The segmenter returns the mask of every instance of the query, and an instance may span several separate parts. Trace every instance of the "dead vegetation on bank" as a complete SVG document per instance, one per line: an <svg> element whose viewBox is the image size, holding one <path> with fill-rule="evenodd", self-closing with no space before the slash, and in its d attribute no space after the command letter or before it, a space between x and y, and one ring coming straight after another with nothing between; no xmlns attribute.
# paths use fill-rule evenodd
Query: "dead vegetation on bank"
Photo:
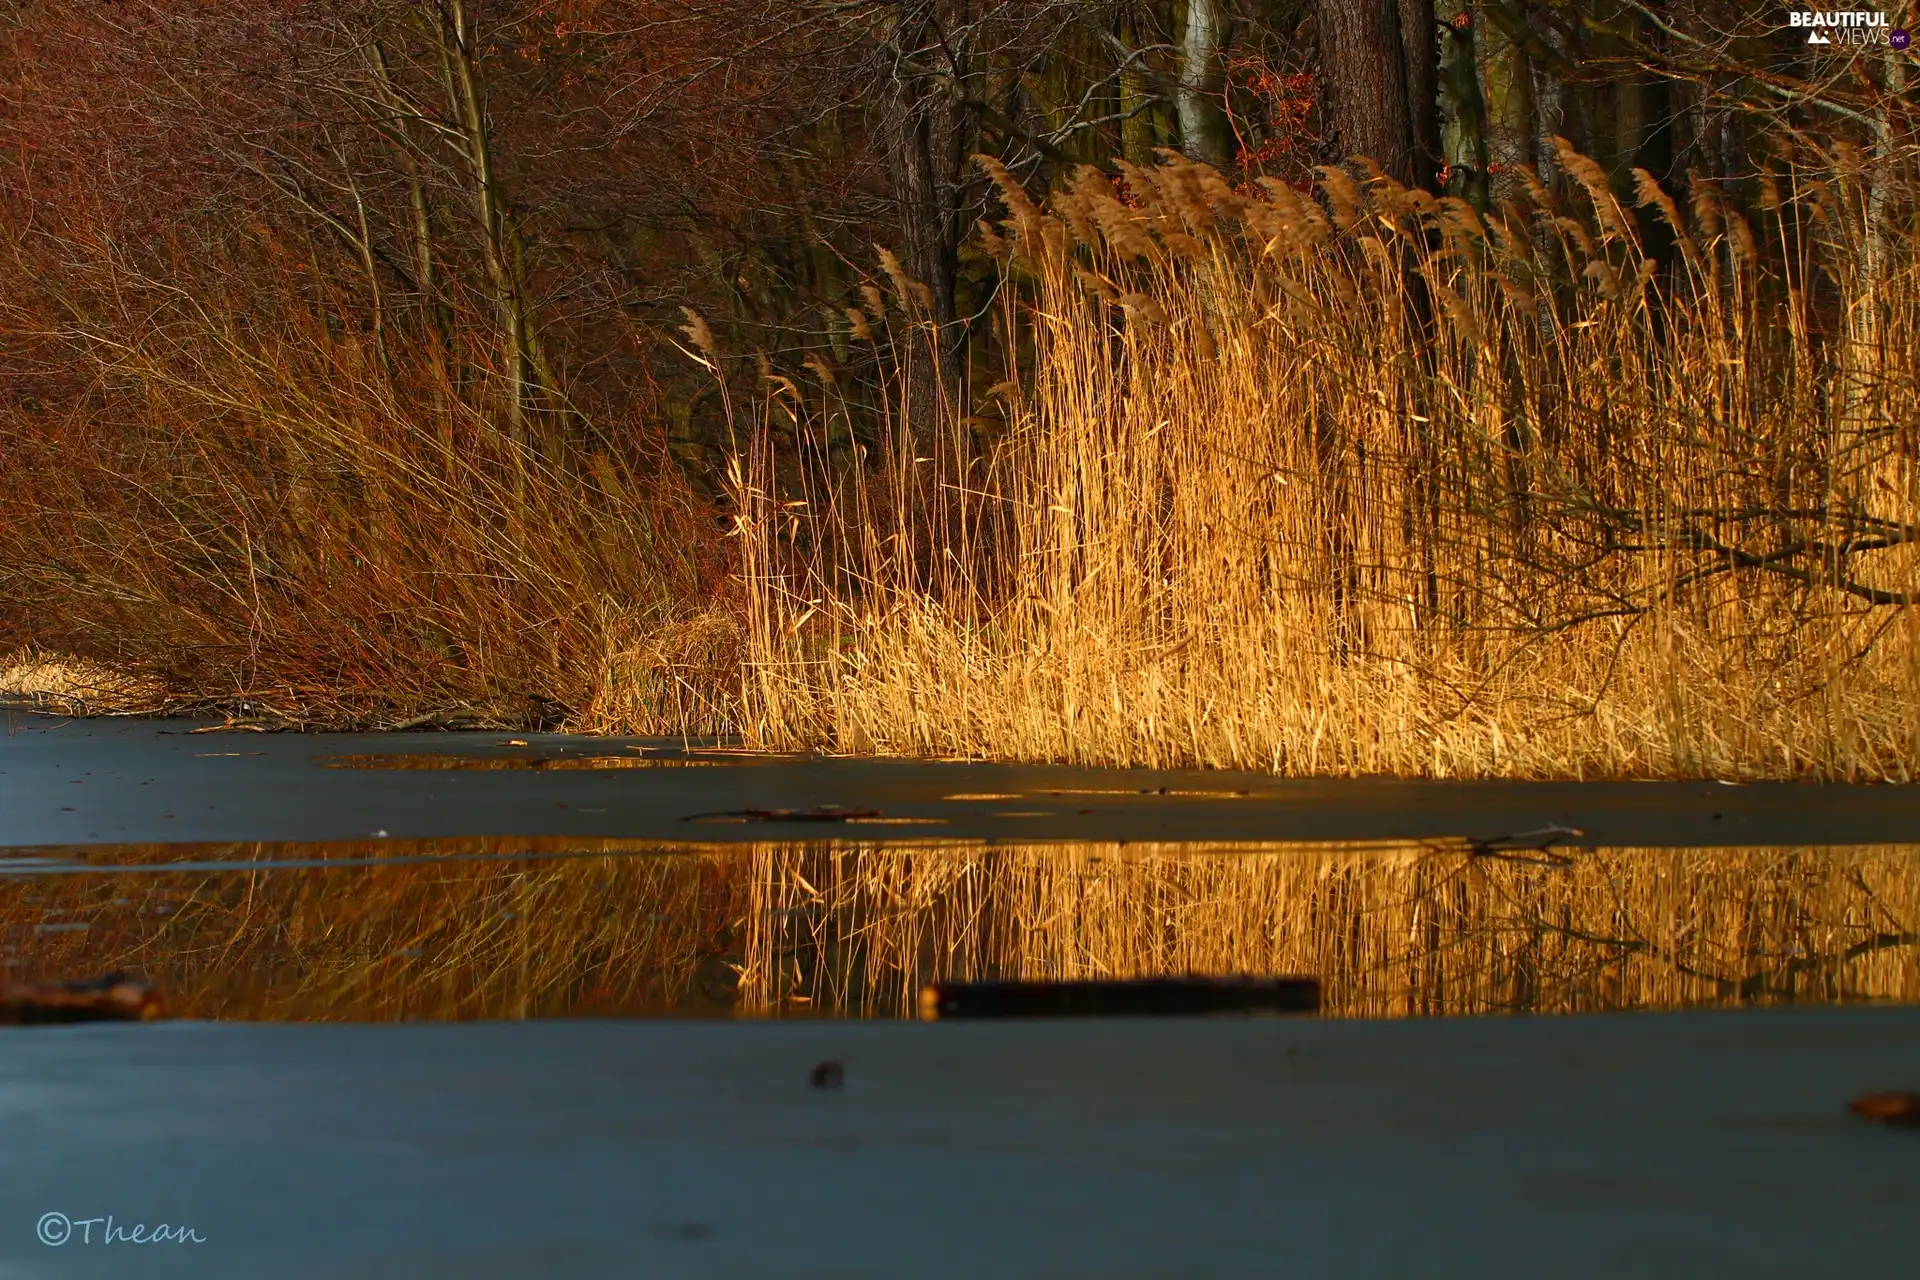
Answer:
<svg viewBox="0 0 1920 1280"><path fill-rule="evenodd" d="M895 270L852 327L904 362L879 434L863 434L826 365L815 387L775 378L739 415L732 540L641 429L555 403L538 433L502 429L484 352L466 352L458 378L433 348L378 347L326 318L351 309L310 276L249 297L198 276L191 295L84 244L14 240L9 249L62 290L10 293L0 313L10 351L94 382L63 402L9 401L8 519L0 528L0 619L91 672L91 704L40 678L55 703L240 712L284 725L563 726L610 732L739 732L763 746L1123 764L1247 767L1293 774L1910 778L1920 766L1920 479L1915 470L1920 265L1903 171L1844 151L1822 168L1783 153L1762 180L1757 222L1703 181L1686 209L1643 180L1638 210L1621 204L1589 162L1564 151L1572 192L1482 216L1464 203L1328 170L1312 194L1273 182L1236 190L1211 169L1177 160L1113 183L1089 171L1042 209L1002 176L1010 217L980 242L1001 260L1000 345L1021 358L963 417L929 418L912 354L926 327L915 284Z"/></svg>
<svg viewBox="0 0 1920 1280"><path fill-rule="evenodd" d="M739 663L724 563L709 511L659 458L643 424L607 422L574 410L550 415L573 443L559 453L495 424L496 389L485 371L460 373L430 341L405 351L376 346L332 318L352 311L343 289L282 269L276 291L248 293L241 281L268 273L275 261L230 279L201 262L179 281L139 275L105 246L24 236L6 244L29 287L0 298L0 342L35 378L41 396L0 403L6 441L0 471L10 502L0 529L0 624L38 645L42 684L74 671L123 673L94 683L146 691L132 707L249 715L279 725L342 727L428 725L713 731L730 725ZM48 685L56 703L83 710L128 706L109 697L77 702Z"/></svg>
<svg viewBox="0 0 1920 1280"><path fill-rule="evenodd" d="M107 715L148 714L163 710L168 702L165 691L155 680L81 659L59 657L25 648L9 656L0 657L0 702L69 715Z"/></svg>

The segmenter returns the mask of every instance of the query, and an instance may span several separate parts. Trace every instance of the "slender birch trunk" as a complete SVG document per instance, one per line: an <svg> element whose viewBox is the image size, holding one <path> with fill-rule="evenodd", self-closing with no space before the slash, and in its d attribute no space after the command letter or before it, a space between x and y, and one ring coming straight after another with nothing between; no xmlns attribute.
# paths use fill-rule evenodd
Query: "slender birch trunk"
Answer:
<svg viewBox="0 0 1920 1280"><path fill-rule="evenodd" d="M1181 68L1176 95L1176 110L1180 124L1182 148L1190 158L1225 169L1231 159L1232 135L1224 104L1225 70L1223 58L1230 22L1223 0L1189 0L1181 51Z"/></svg>

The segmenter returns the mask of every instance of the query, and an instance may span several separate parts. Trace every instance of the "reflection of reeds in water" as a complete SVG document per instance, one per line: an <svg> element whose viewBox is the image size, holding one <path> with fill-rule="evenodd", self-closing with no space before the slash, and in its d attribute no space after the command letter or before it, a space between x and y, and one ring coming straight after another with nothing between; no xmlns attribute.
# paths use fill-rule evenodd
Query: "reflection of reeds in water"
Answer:
<svg viewBox="0 0 1920 1280"><path fill-rule="evenodd" d="M810 1005L821 1011L910 1016L918 985L935 980L1309 973L1325 979L1327 1012L1346 1017L1649 1008L1795 1000L1920 999L1920 850L1880 848L1829 850L1624 850L1479 858L1457 848L1337 849L1199 853L1174 846L1039 847L886 853L869 849L792 846L757 855L749 901L742 1000L750 1006Z"/></svg>
<svg viewBox="0 0 1920 1280"><path fill-rule="evenodd" d="M191 1017L366 1020L486 1018L725 1009L733 999L734 972L724 964L732 878L713 856L634 856L631 841L494 839L205 846L123 846L110 852L118 863L163 863L183 857L240 861L363 858L403 855L537 855L524 859L185 873L141 870L0 880L0 919L15 977L68 977L118 969L141 972L161 991L170 1014Z"/></svg>
<svg viewBox="0 0 1920 1280"><path fill-rule="evenodd" d="M322 757L325 767L339 769L420 770L566 770L667 769L716 767L724 762L712 760L654 756L591 754L564 756L473 756L438 753L392 753Z"/></svg>
<svg viewBox="0 0 1920 1280"><path fill-rule="evenodd" d="M7 978L70 978L124 968L149 977L177 1016L389 1020L720 1011L911 1016L918 987L929 980L1306 973L1323 978L1329 1014L1390 1016L1871 999L1920 1000L1920 848L1613 850L1475 856L1459 847L894 846L830 843L658 849L612 840L492 839L192 848L190 857L248 862L323 859L336 865L204 872L153 869L187 854L184 845L126 846L110 854L128 870L0 878ZM342 859L444 854L503 859L356 866Z"/></svg>

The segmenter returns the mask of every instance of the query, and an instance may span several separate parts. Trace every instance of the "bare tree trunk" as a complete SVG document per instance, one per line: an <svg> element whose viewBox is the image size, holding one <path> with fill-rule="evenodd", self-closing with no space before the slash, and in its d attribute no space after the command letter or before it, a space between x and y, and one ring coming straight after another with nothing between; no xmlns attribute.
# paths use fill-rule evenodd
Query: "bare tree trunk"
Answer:
<svg viewBox="0 0 1920 1280"><path fill-rule="evenodd" d="M381 98L391 113L391 121L379 130L388 140L407 186L413 245L412 264L423 337L433 374L432 391L443 454L451 470L454 441L452 421L452 373L448 361L453 319L439 293L430 201L417 154L413 125L416 114L396 88L387 52L377 40L370 44L369 54Z"/></svg>
<svg viewBox="0 0 1920 1280"><path fill-rule="evenodd" d="M1431 21L1417 34L1401 30L1403 9L1416 22L1432 12L1431 0L1422 5L1406 0L1319 0L1317 10L1321 59L1325 73L1330 121L1340 146L1348 154L1372 157L1390 177L1411 186L1438 153L1436 109L1431 105L1435 85L1431 44ZM1410 97L1410 90L1423 95L1418 111Z"/></svg>
<svg viewBox="0 0 1920 1280"><path fill-rule="evenodd" d="M1876 293L1888 275L1895 257L1895 246L1898 232L1892 215L1900 160L1897 135L1891 103L1903 100L1907 88L1907 61L1900 57L1889 57L1885 64L1887 100L1875 115L1875 146L1867 209L1868 274Z"/></svg>
<svg viewBox="0 0 1920 1280"><path fill-rule="evenodd" d="M1631 78L1627 100L1632 108L1622 112L1623 117L1632 116L1633 132L1622 143L1630 143L1631 167L1645 169L1657 182L1671 187L1676 178L1673 118L1674 86L1665 76L1641 74ZM1674 230L1663 218L1641 218L1642 239L1648 256L1669 270L1678 266L1678 253ZM1640 43L1658 45L1664 42L1656 26L1643 15L1635 15ZM1628 173L1624 190L1631 190L1632 177ZM1661 8L1661 0L1652 0L1652 8Z"/></svg>
<svg viewBox="0 0 1920 1280"><path fill-rule="evenodd" d="M528 411L537 409L543 382L531 309L526 294L522 256L517 250L517 236L497 185L483 84L475 49L476 35L465 11L464 0L449 0L438 35L472 182L476 218L482 233L483 254L501 331L506 362L508 429L512 438L543 452L553 443L532 428Z"/></svg>
<svg viewBox="0 0 1920 1280"><path fill-rule="evenodd" d="M1577 151L1587 154L1588 136L1580 99L1561 78L1560 68L1578 62L1566 32L1551 23L1538 24L1537 35L1549 54L1533 66L1534 129L1533 134L1534 162L1542 183L1551 186L1560 179L1553 140L1556 136L1568 139Z"/></svg>
<svg viewBox="0 0 1920 1280"><path fill-rule="evenodd" d="M1436 0L1436 16L1445 23L1438 72L1443 157L1450 172L1444 188L1484 211L1488 203L1486 168L1488 161L1485 131L1485 107L1479 84L1477 59L1470 12L1464 0Z"/></svg>
<svg viewBox="0 0 1920 1280"><path fill-rule="evenodd" d="M1438 31L1435 0L1398 0L1402 68L1408 107L1413 184L1430 188L1436 180L1441 161L1438 97Z"/></svg>
<svg viewBox="0 0 1920 1280"><path fill-rule="evenodd" d="M1230 20L1223 0L1189 0L1181 49L1182 57L1176 100L1183 149L1190 158L1224 169L1231 161L1232 135L1224 104L1225 68L1222 57L1228 36Z"/></svg>
<svg viewBox="0 0 1920 1280"><path fill-rule="evenodd" d="M1158 142L1153 115L1155 97L1147 73L1138 57L1130 57L1120 70L1121 105L1124 116L1120 128L1123 155L1128 162L1138 167L1154 164L1154 149ZM1138 35L1130 18L1121 26L1120 35L1127 50L1138 48Z"/></svg>
<svg viewBox="0 0 1920 1280"><path fill-rule="evenodd" d="M431 224L431 210L408 122L413 113L394 86L391 68L385 50L376 42L370 47L370 55L382 98L392 113L392 123L381 130L391 143L398 166L407 183L412 220L414 272L421 314L428 327L444 341L447 335L448 319L439 300Z"/></svg>
<svg viewBox="0 0 1920 1280"><path fill-rule="evenodd" d="M372 334L377 357L383 370L390 375L393 369L386 343L386 305L375 260L371 229L364 195L344 147L336 146L335 153L353 201L358 231L358 247L363 271L367 278L371 304Z"/></svg>
<svg viewBox="0 0 1920 1280"><path fill-rule="evenodd" d="M930 360L917 351L906 411L916 438L928 439L963 383L966 334L956 314L958 254L965 233L960 208L967 124L962 86L968 68L958 62L965 45L945 41L936 0L916 0L902 7L888 52L893 62L885 125L892 163L894 194L900 213L901 259L907 273L927 291L920 300L932 333Z"/></svg>
<svg viewBox="0 0 1920 1280"><path fill-rule="evenodd" d="M1482 93L1486 114L1486 132L1492 195L1499 200L1516 199L1525 189L1521 171L1533 165L1534 121L1531 89L1532 71L1524 46L1512 35L1487 17L1486 6L1497 5L1503 7L1508 24L1524 24L1525 16L1511 0L1489 0L1476 11L1475 30Z"/></svg>

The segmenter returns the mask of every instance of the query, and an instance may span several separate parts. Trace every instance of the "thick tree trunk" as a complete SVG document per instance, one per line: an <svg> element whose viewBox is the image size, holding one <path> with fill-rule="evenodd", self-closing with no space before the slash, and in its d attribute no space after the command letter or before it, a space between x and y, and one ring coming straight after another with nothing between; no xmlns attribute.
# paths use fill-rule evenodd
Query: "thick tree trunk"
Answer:
<svg viewBox="0 0 1920 1280"><path fill-rule="evenodd" d="M1407 99L1413 183L1430 188L1436 180L1441 160L1438 96L1438 30L1434 0L1399 0L1399 29L1403 75Z"/></svg>
<svg viewBox="0 0 1920 1280"><path fill-rule="evenodd" d="M1533 142L1535 165L1543 184L1551 186L1559 179L1553 141L1556 136L1568 139L1576 149L1586 153L1587 133L1578 98L1571 94L1555 69L1554 63L1577 63L1566 33L1550 23L1537 28L1541 41L1553 55L1534 64L1532 85L1534 109Z"/></svg>
<svg viewBox="0 0 1920 1280"><path fill-rule="evenodd" d="M1628 77L1621 84L1620 131L1617 142L1620 172L1617 179L1623 194L1634 192L1633 169L1643 169L1671 191L1680 175L1675 172L1674 132L1672 119L1673 89L1669 79L1643 72ZM1672 228L1659 217L1644 216L1639 220L1646 253L1669 270L1677 265L1677 249ZM1659 30L1642 15L1635 15L1639 41L1649 44L1658 43Z"/></svg>
<svg viewBox="0 0 1920 1280"><path fill-rule="evenodd" d="M1318 0L1317 19L1330 122L1340 146L1347 154L1369 156L1391 177L1410 185L1431 182L1439 156L1434 14L1433 0Z"/></svg>
<svg viewBox="0 0 1920 1280"><path fill-rule="evenodd" d="M1224 103L1225 69L1223 59L1230 21L1224 0L1189 0L1183 40L1181 70L1175 102L1181 129L1182 148L1189 157L1223 169L1231 162L1233 138Z"/></svg>
<svg viewBox="0 0 1920 1280"><path fill-rule="evenodd" d="M1120 128L1123 157L1136 167L1145 167L1155 163L1154 150L1158 143L1153 112L1156 99L1141 59L1133 56L1121 67L1119 79L1123 117ZM1120 37L1127 50L1138 48L1138 35L1130 18L1121 25Z"/></svg>

